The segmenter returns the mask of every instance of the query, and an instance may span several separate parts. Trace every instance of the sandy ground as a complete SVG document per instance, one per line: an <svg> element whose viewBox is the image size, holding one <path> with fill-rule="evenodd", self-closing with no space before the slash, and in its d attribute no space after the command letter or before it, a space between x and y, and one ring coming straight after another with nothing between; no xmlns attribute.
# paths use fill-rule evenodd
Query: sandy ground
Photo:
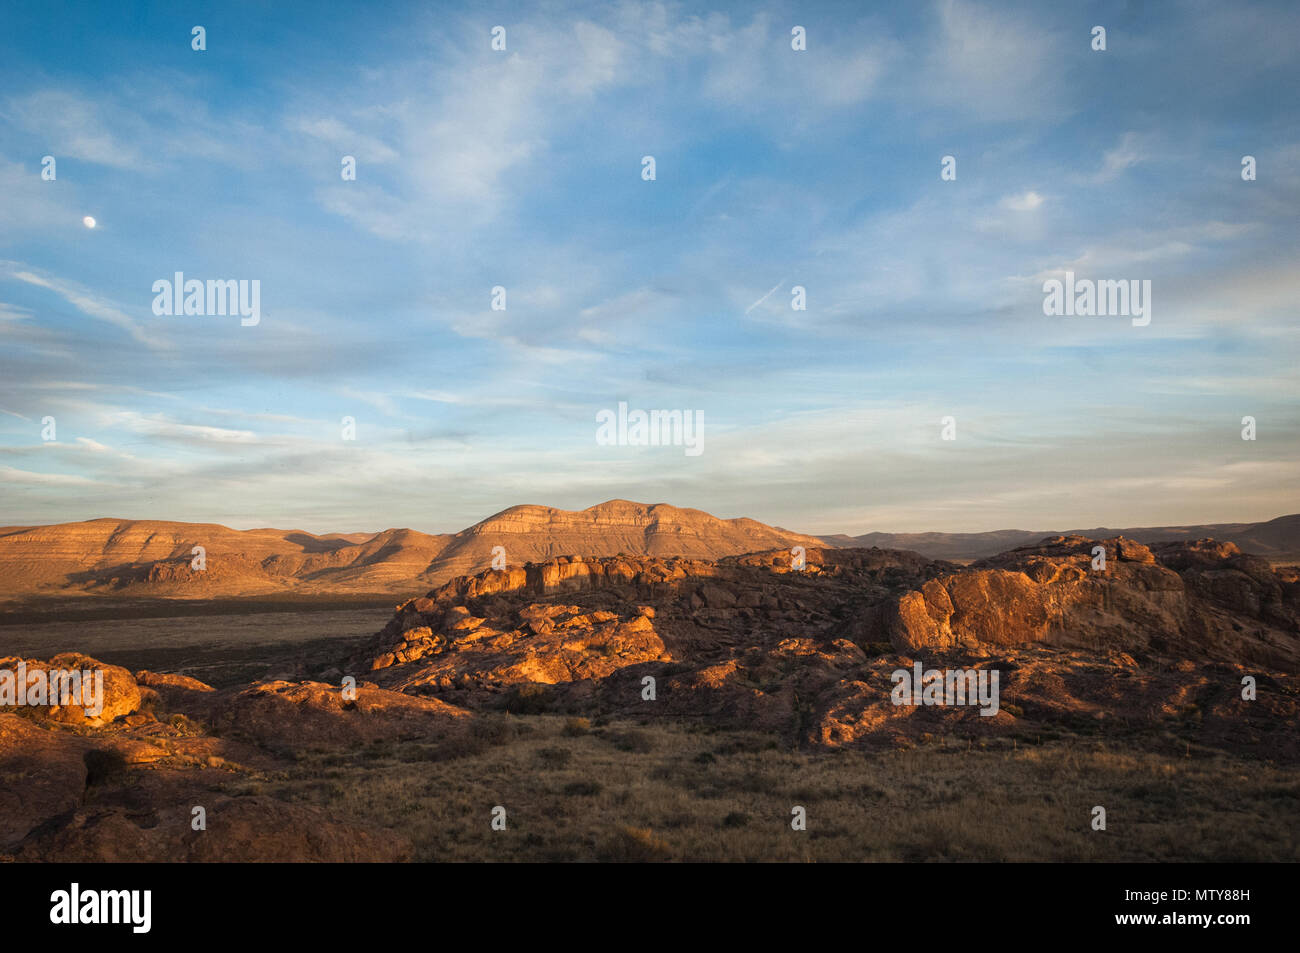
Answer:
<svg viewBox="0 0 1300 953"><path fill-rule="evenodd" d="M380 630L391 616L391 606L313 611L247 612L159 617L24 623L0 626L0 655L47 658L64 651L75 651L134 670L144 668L190 675L221 688L292 670L294 664L328 646L342 655L353 645Z"/></svg>

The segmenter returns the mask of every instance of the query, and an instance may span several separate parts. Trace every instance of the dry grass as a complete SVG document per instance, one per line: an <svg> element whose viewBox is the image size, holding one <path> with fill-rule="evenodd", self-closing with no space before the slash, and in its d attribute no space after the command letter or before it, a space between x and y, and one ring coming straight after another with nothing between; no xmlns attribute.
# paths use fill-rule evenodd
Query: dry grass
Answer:
<svg viewBox="0 0 1300 953"><path fill-rule="evenodd" d="M307 757L268 785L268 793L321 805L337 814L400 830L416 845L416 861L1300 861L1300 771L1196 751L1191 756L1115 750L1096 742L1063 740L1036 746L972 746L944 737L908 750L879 753L783 751L767 735L616 723L582 732L561 716L501 716L483 727L469 753L457 758L419 744L382 744L344 756ZM507 830L492 831L490 813L497 804L507 809ZM1108 830L1091 830L1093 805L1106 807ZM793 806L807 809L807 831L790 829Z"/></svg>

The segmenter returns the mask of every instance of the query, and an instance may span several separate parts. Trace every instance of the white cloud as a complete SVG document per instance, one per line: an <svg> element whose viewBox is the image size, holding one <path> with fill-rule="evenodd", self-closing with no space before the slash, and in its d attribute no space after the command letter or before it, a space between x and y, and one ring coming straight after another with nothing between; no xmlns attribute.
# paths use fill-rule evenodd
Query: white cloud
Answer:
<svg viewBox="0 0 1300 953"><path fill-rule="evenodd" d="M1044 203L1044 197L1035 191L1031 190L1020 194L1008 196L1001 200L1000 205L1004 208L1014 211L1023 212L1036 210Z"/></svg>
<svg viewBox="0 0 1300 953"><path fill-rule="evenodd" d="M132 411L110 410L102 414L105 425L123 427L134 432L163 440L208 444L245 444L258 442L257 435L252 431L183 423L168 415L157 413L143 413Z"/></svg>
<svg viewBox="0 0 1300 953"><path fill-rule="evenodd" d="M357 160L359 166L371 163L390 163L400 158L398 153L376 137L359 132L335 117L326 116L313 118L299 117L290 120L288 124L290 129L329 144L339 151L340 162L344 154L353 155Z"/></svg>
<svg viewBox="0 0 1300 953"><path fill-rule="evenodd" d="M364 391L349 387L337 388L337 392L345 397L374 407L389 416L394 417L400 416L397 406L393 400L393 395L374 391Z"/></svg>
<svg viewBox="0 0 1300 953"><path fill-rule="evenodd" d="M114 133L103 120L105 109L101 105L68 90L45 89L20 97L9 97L0 111L5 118L29 132L39 132L49 151L57 158L68 157L121 169L141 169L151 164L133 143L142 141L134 136L129 140Z"/></svg>
<svg viewBox="0 0 1300 953"><path fill-rule="evenodd" d="M55 229L71 230L85 228L81 223L82 212L73 209L67 191L50 182L41 179L39 165L33 163L30 167L0 159L0 194L5 198L0 203L0 228L17 234L21 231Z"/></svg>
<svg viewBox="0 0 1300 953"><path fill-rule="evenodd" d="M67 157L122 171L155 172L170 160L187 157L243 166L258 162L261 150L252 147L267 140L265 131L246 119L225 119L210 114L205 97L194 91L194 77L188 73L152 74L148 83L118 88L98 88L88 93L74 88L44 88L25 95L11 96L0 105L0 118L42 143L43 150L61 160Z"/></svg>
<svg viewBox="0 0 1300 953"><path fill-rule="evenodd" d="M21 470L7 465L0 465L0 484L19 484L37 486L74 486L83 487L105 485L98 481L85 477L67 474L45 473Z"/></svg>
<svg viewBox="0 0 1300 953"><path fill-rule="evenodd" d="M939 17L937 43L928 58L924 74L929 81L925 88L929 98L962 110L963 114L986 121L1015 120L1061 114L1063 97L1060 40L1027 15L998 11L989 5L957 0L941 0L937 7Z"/></svg>
<svg viewBox="0 0 1300 953"><path fill-rule="evenodd" d="M151 348L157 349L165 347L167 343L155 335L147 334L136 321L111 302L70 282L39 274L16 262L0 261L0 276L52 291L87 316L109 323L124 330L139 342Z"/></svg>
<svg viewBox="0 0 1300 953"><path fill-rule="evenodd" d="M1105 153L1100 169L1087 180L1094 184L1101 184L1111 182L1118 178L1122 172L1151 158L1151 137L1130 131L1124 134L1117 145Z"/></svg>

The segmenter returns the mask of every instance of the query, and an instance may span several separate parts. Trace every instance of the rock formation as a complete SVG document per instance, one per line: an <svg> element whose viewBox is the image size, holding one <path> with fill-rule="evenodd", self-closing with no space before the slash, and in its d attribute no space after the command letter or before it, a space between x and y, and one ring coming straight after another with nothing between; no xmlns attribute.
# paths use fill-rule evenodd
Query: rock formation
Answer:
<svg viewBox="0 0 1300 953"><path fill-rule="evenodd" d="M965 568L894 550L809 550L805 569L796 570L785 550L712 560L633 558L562 559L459 578L401 606L372 646L349 663L389 689L432 695L468 707L510 705L522 690L546 695L555 710L590 710L697 718L770 728L812 743L856 742L875 729L894 731L900 711L889 703L890 672L918 660L967 659L982 667L1002 658L1014 670L1078 672L1081 686L1097 674L1079 661L1091 658L1131 678L1135 659L1145 659L1139 680L1169 660L1185 659L1235 672L1247 665L1294 675L1300 668L1300 592L1293 577L1227 545L1202 542L1164 544L1157 551L1123 538L1053 537ZM659 680L657 705L640 705L642 680L647 675ZM1104 570L1091 568L1098 545L1110 554ZM981 731L999 723L976 718ZM1021 688L1027 674L1010 680Z"/></svg>
<svg viewBox="0 0 1300 953"><path fill-rule="evenodd" d="M339 860L407 858L413 847L403 839L258 790L239 792L232 781L254 785L302 757L344 758L373 745L415 743L431 761L481 750L479 730L501 711L663 721L768 733L783 743L815 749L908 747L930 737L1164 737L1173 727L1195 731L1198 745L1300 764L1300 573L1208 539L1144 545L1123 537L1055 536L963 567L899 550L808 548L801 566L786 547L709 559L650 555L564 556L456 577L401 605L368 647L350 656L303 660L303 680L275 679L218 691L186 675L126 670L80 655L0 660L0 671L100 670L104 673L104 708L93 716L77 706L10 706L0 711L0 858L55 860ZM998 678L999 698L989 707L896 704L895 675L917 666ZM209 813L209 830L191 833L186 813L197 803ZM1246 676L1257 684L1257 696L1242 698ZM355 680L356 696L341 690L348 675ZM1093 563L1098 546L1106 553L1105 568Z"/></svg>

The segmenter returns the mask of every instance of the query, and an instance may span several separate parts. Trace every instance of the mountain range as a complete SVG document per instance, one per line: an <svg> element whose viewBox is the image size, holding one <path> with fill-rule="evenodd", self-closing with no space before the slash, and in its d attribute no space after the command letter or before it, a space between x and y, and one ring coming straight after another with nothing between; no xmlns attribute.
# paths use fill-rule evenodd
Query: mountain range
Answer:
<svg viewBox="0 0 1300 953"><path fill-rule="evenodd" d="M629 555L715 558L767 549L824 545L815 537L794 533L747 519L721 519L699 510L612 500L577 512L527 504L511 507L455 534L427 534L410 529L390 529L374 534L313 534L299 530L259 529L239 531L215 524L109 519L40 526L0 526L0 590L13 600L79 594L206 598L283 594L413 594L458 576L491 568L496 546L508 567L564 555L602 556ZM204 569L193 568L200 554Z"/></svg>
<svg viewBox="0 0 1300 953"><path fill-rule="evenodd" d="M1118 528L1102 527L1045 531L1001 530L977 533L893 533L873 532L855 536L840 534L819 536L822 543L842 547L873 547L914 551L931 558L963 562L986 558L1054 536L1080 536L1097 539L1121 536L1146 544L1189 541L1207 538L1236 544L1242 551L1261 556L1273 562L1300 562L1300 513L1262 522L1209 524L1181 526Z"/></svg>
<svg viewBox="0 0 1300 953"><path fill-rule="evenodd" d="M0 527L0 592L11 602L77 594L206 599L256 596L409 595L491 567L495 550L509 568L562 556L602 557L618 555L715 559L765 550L833 546L910 550L931 558L962 562L984 558L1052 536L1125 537L1147 544L1213 538L1275 562L1300 561L1300 514L1263 522L1168 527L1031 532L1018 530L968 533L805 535L745 518L722 519L696 509L612 500L577 512L534 505L513 506L455 534L428 534L402 527L375 533L334 533L318 535L299 530L261 529L238 531L216 524L106 518L53 525Z"/></svg>

